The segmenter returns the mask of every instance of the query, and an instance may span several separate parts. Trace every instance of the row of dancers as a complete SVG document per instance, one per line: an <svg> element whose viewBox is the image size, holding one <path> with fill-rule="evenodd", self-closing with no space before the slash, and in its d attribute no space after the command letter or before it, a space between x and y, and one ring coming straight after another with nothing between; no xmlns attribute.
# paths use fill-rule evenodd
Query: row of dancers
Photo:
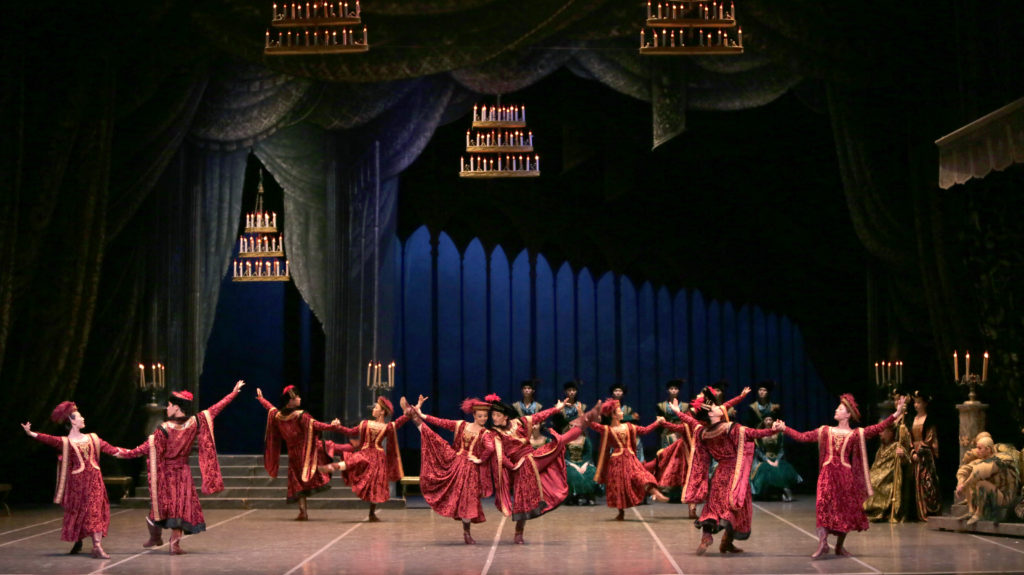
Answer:
<svg viewBox="0 0 1024 575"><path fill-rule="evenodd" d="M645 502L648 497L667 502L659 488L680 487L683 501L704 505L694 524L703 533L696 554L705 554L716 533L723 532L719 547L721 553L741 553L733 542L750 537L752 509L749 477L756 440L783 431L792 440L819 443L819 474L816 505L819 546L811 557L820 558L830 551L828 535L837 535L835 554L846 556L845 535L869 528L862 504L870 492L865 443L903 414L906 400L900 400L895 413L876 425L860 428L850 426L861 418L854 396L843 394L834 414L836 425L798 433L777 419L769 428L753 429L731 421L729 412L749 391L723 403L717 390L705 387L694 401L669 407L680 421L676 424L661 416L645 427L625 420L621 402L611 397L584 413L578 407L565 434L549 429L554 440L537 446L530 441L535 429L551 416L569 411L565 402L526 416L496 395L466 399L460 407L470 420L442 419L423 413L424 395L414 406L401 397L402 414L393 421L394 407L388 398L378 397L369 418L352 427L318 421L301 408L301 396L293 386L287 386L275 406L257 389L256 398L267 410L265 469L276 478L282 441L289 452L287 500L299 504L298 520L308 520L306 497L328 488L332 472L339 471L357 496L370 504L368 521L379 521L374 509L390 497L389 483L404 476L397 448L397 429L412 420L421 435L420 489L434 512L462 522L464 543L474 544L470 526L486 520L481 499L493 496L498 510L515 521L514 543L524 544L525 523L557 508L568 496L565 450L589 428L601 437L594 480L604 485L607 505L617 510L616 519L622 520L626 509ZM65 508L61 540L75 543L70 553L79 553L83 539L92 538L92 557L109 558L101 546L109 525L109 505L99 466L100 452L120 458L146 457L150 500L147 548L163 546L162 530L171 529L170 554L183 554L181 536L204 531L205 522L189 464L189 454L197 443L202 493L213 494L223 489L213 432L213 420L239 393L245 382L238 381L231 393L207 409L191 416L193 395L186 391L170 392L165 421L141 444L133 449L112 446L94 434L83 433L85 419L72 401L61 402L50 418L69 427L66 437L33 432L30 423L21 424L28 435L61 451L55 500ZM645 466L637 456L638 436L660 429L671 431L679 437ZM324 430L359 438L358 446L319 439ZM434 427L454 433L451 444L440 437Z"/></svg>

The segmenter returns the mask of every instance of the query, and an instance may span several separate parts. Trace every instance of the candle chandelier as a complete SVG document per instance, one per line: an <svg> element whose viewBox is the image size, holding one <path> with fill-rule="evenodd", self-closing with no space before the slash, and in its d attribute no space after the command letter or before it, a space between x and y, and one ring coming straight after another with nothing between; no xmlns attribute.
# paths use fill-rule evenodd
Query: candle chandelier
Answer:
<svg viewBox="0 0 1024 575"><path fill-rule="evenodd" d="M730 1L728 7L721 1L664 0L655 2L647 1L645 26L640 33L640 55L738 55L743 53L742 28L738 28L734 3ZM736 32L731 33L733 28L737 28Z"/></svg>
<svg viewBox="0 0 1024 575"><path fill-rule="evenodd" d="M240 282L262 281L263 282L286 281L290 279L289 261L284 258L283 235L278 230L276 213L263 210L263 174L261 169L254 212L245 214L245 228L239 239L239 252L233 266L233 281Z"/></svg>
<svg viewBox="0 0 1024 575"><path fill-rule="evenodd" d="M534 153L532 132L526 131L526 106L501 106L499 97L496 106L474 105L471 129L466 131L466 151L468 155L460 157L460 178L509 178L536 177L540 176L539 163L539 155Z"/></svg>
<svg viewBox="0 0 1024 575"><path fill-rule="evenodd" d="M266 32L264 55L275 55L338 54L342 53L365 52L369 50L367 28L363 24L361 35L357 35L357 30L362 23L360 1L352 2L314 2L282 4L273 4L271 26Z"/></svg>

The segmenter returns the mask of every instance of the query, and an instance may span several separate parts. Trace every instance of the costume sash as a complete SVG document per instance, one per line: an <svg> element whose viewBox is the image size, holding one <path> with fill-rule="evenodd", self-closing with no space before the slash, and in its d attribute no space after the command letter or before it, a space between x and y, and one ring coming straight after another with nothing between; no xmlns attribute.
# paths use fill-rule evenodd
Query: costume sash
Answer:
<svg viewBox="0 0 1024 575"><path fill-rule="evenodd" d="M316 435L312 417L304 418L305 432L305 441L301 471L300 477L303 482L308 482L316 472L317 460L315 447L316 445Z"/></svg>
<svg viewBox="0 0 1024 575"><path fill-rule="evenodd" d="M389 422L386 427L384 433L386 433L386 454L388 465L388 481L400 481L404 475L404 471L398 449L397 432L395 422Z"/></svg>
<svg viewBox="0 0 1024 575"><path fill-rule="evenodd" d="M150 491L151 508L151 512L154 521L159 521L163 519L160 513L159 499L157 458L158 456L156 444L156 430L148 439L149 449L148 466L149 464L148 479ZM162 427L164 424L156 429L166 434L166 430Z"/></svg>
<svg viewBox="0 0 1024 575"><path fill-rule="evenodd" d="M57 486L54 498L54 503L62 503L64 493L66 485L68 459L70 454L70 439L66 436L61 438L62 448L62 453L58 460L57 473Z"/></svg>
<svg viewBox="0 0 1024 575"><path fill-rule="evenodd" d="M602 432L602 437L594 480L597 483L603 483L603 479L604 465L607 458L608 442L610 431L610 426L604 425Z"/></svg>
<svg viewBox="0 0 1024 575"><path fill-rule="evenodd" d="M198 430L199 464L202 477L202 492L206 494L217 493L225 489L217 455L213 426L213 417L209 410L203 410L198 417L200 424Z"/></svg>

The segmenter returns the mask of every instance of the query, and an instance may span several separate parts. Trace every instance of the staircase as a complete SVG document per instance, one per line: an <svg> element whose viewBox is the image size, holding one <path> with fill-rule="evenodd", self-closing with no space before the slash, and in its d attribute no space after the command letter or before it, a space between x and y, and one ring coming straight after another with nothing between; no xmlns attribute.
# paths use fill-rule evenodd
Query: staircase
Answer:
<svg viewBox="0 0 1024 575"><path fill-rule="evenodd" d="M225 488L217 494L207 495L201 492L201 477L196 453L191 459L192 475L203 509L276 509L297 507L286 502L288 456L282 454L277 478L270 478L263 466L263 455L218 455ZM358 499L340 477L340 472L334 472L330 483L331 489L314 494L307 499L308 509L368 509L368 503ZM144 473L135 480L135 496L121 498L121 504L127 507L145 508L149 506L149 487ZM377 506L381 509L405 509L405 498L393 496L389 501Z"/></svg>

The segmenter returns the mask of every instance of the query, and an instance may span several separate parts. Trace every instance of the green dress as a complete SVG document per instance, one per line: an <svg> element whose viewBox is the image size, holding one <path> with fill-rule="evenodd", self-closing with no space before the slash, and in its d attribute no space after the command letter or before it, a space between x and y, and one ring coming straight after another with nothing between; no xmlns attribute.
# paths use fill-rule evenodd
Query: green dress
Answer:
<svg viewBox="0 0 1024 575"><path fill-rule="evenodd" d="M592 445L586 433L567 444L566 454L567 472L567 480L569 491L567 502L593 505L595 498L601 494L601 485L595 482L596 465L593 458Z"/></svg>
<svg viewBox="0 0 1024 575"><path fill-rule="evenodd" d="M755 496L764 495L774 489L780 490L791 489L803 480L792 465L784 459L782 431L773 435L755 440L755 460L750 474L751 494Z"/></svg>

